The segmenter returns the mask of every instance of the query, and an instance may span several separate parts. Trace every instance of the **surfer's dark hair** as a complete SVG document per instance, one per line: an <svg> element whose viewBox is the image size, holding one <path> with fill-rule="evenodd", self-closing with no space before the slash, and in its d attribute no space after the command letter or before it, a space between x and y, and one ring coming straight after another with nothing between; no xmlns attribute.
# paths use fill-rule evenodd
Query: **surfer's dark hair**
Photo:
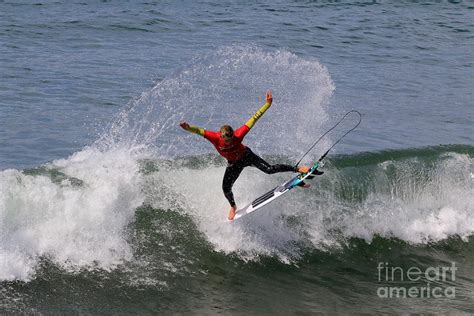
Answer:
<svg viewBox="0 0 474 316"><path fill-rule="evenodd" d="M233 137L234 133L234 132L231 126L229 125L224 125L220 128L220 132L223 138L229 138Z"/></svg>

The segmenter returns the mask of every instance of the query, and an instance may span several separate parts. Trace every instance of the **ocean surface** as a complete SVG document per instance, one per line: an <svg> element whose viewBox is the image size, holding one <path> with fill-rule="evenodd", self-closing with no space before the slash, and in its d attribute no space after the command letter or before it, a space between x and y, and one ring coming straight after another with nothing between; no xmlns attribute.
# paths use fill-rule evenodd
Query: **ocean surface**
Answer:
<svg viewBox="0 0 474 316"><path fill-rule="evenodd" d="M471 314L474 309L474 1L413 0L335 1L0 1L0 314L13 313L41 314L253 314ZM312 143L352 108L362 113L362 124L333 149L323 168L325 174L312 180L310 190L296 189L257 212L231 224L226 221L228 206L220 187L226 164L207 141L178 128L181 120L214 130L225 124L240 126L263 104L266 89L273 89L274 103L245 139L247 145L271 162L295 163ZM246 168L233 188L237 203L242 206L289 178L290 174L267 175L253 168ZM351 117L323 139L305 159L308 164L318 158L334 141L357 122Z"/></svg>

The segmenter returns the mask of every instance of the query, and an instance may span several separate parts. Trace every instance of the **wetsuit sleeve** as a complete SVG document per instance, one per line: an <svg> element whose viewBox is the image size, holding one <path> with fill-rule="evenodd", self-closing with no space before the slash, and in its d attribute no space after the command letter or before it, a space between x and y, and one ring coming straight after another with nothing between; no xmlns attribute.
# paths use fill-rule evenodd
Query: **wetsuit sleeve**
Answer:
<svg viewBox="0 0 474 316"><path fill-rule="evenodd" d="M220 133L217 132L204 130L204 134L203 136L207 139L213 143L218 142L220 137Z"/></svg>
<svg viewBox="0 0 474 316"><path fill-rule="evenodd" d="M189 128L186 130L192 133L194 133L201 136L205 136L205 132L204 128L201 128L193 125L189 125Z"/></svg>
<svg viewBox="0 0 474 316"><path fill-rule="evenodd" d="M234 136L241 140L243 140L244 136L249 132L250 128L246 125L243 125L236 130L235 129Z"/></svg>
<svg viewBox="0 0 474 316"><path fill-rule="evenodd" d="M249 129L251 129L257 121L268 109L271 105L271 103L267 102L258 110L257 111L245 124Z"/></svg>

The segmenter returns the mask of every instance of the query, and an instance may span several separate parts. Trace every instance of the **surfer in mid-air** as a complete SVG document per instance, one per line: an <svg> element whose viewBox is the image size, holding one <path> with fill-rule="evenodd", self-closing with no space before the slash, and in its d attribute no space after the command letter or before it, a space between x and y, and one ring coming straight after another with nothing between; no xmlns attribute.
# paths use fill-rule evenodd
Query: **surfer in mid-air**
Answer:
<svg viewBox="0 0 474 316"><path fill-rule="evenodd" d="M231 207L228 216L228 220L233 220L237 209L232 190L232 186L241 173L244 168L248 166L253 166L268 174L283 172L290 172L307 173L310 169L306 166L295 167L290 165L285 165L281 164L271 165L257 155L248 147L242 144L243 139L257 121L270 107L272 103L272 93L269 89L266 94L266 103L243 125L234 131L232 127L228 125L224 125L220 128L219 132L209 131L199 127L191 125L185 122L181 122L179 126L188 131L200 135L209 140L215 147L221 156L227 159L228 163L224 176L222 186L225 196L229 202Z"/></svg>

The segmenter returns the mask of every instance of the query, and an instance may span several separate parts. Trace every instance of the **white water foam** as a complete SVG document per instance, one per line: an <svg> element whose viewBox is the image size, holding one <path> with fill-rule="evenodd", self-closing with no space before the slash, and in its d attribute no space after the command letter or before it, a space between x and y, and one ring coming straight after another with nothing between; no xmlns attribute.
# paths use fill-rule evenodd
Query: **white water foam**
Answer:
<svg viewBox="0 0 474 316"><path fill-rule="evenodd" d="M377 175L374 185L375 190L371 192L363 204L357 206L357 211L345 214L340 224L346 236L360 237L370 241L376 234L386 237L396 237L411 243L417 244L440 241L451 236L458 236L465 239L474 233L474 185L469 177L473 164L472 158L467 155L451 153L444 156L429 170L428 179L421 180L417 177L420 167L414 167L420 162L415 158L407 161L397 162L388 161L377 169ZM396 181L388 181L385 174L388 165L398 170ZM389 190L383 189L389 186Z"/></svg>
<svg viewBox="0 0 474 316"><path fill-rule="evenodd" d="M50 164L45 168L61 172L68 176L58 183L53 182L51 177L44 175L29 175L17 170L7 170L0 172L0 280L27 280L33 277L38 262L43 256L65 269L73 271L92 266L104 269L110 269L131 257L131 252L123 234L126 225L133 220L134 211L142 202L137 163L130 152L121 150L111 150L105 153L92 148L87 148L66 159L61 159ZM74 181L82 181L79 185Z"/></svg>
<svg viewBox="0 0 474 316"><path fill-rule="evenodd" d="M159 187L166 183L166 192L172 192L182 202L175 210L185 212L194 219L200 229L217 250L228 254L235 253L245 260L257 260L262 255L275 256L284 262L291 262L299 258L300 243L323 250L340 246L348 238L362 238L370 242L374 236L395 237L413 244L422 244L439 241L452 236L466 238L474 233L474 194L470 173L472 169L472 159L467 156L453 153L441 158L430 170L423 181L416 178L417 170L424 168L416 158L396 162L388 161L375 165L370 178L372 183L363 183L370 187L367 197L360 202L346 201L334 193L340 183L346 181L345 170L327 169L325 175L313 181L313 187L308 190L296 189L257 212L231 224L225 219L229 206L221 191L221 181L225 167L214 167L197 170L182 168L166 170L149 176L148 181ZM266 175L254 168L246 168L233 188L236 200L240 206L289 178L291 174ZM155 194L148 202L157 208L178 206L174 203L164 204L161 198ZM396 179L387 177L387 166L397 169ZM165 181L171 178L177 181Z"/></svg>

